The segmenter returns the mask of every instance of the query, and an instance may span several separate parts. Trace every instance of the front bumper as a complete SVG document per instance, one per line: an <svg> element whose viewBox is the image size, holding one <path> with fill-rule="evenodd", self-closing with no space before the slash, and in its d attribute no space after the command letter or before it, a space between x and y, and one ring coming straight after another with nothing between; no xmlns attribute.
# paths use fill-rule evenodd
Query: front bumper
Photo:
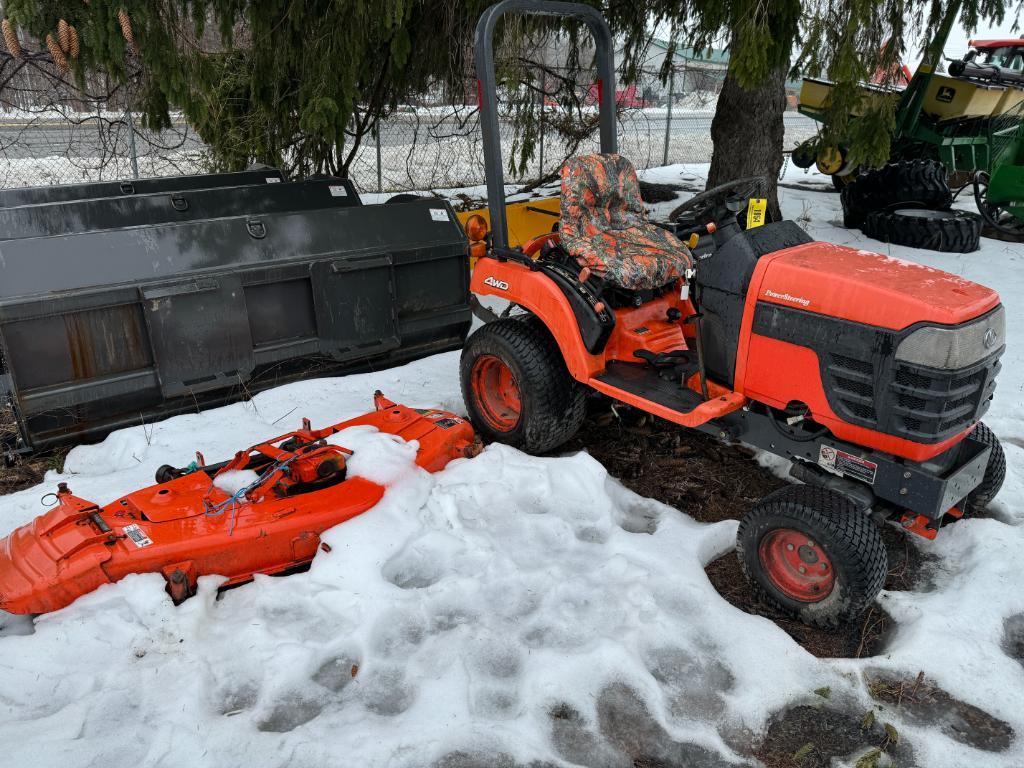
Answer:
<svg viewBox="0 0 1024 768"><path fill-rule="evenodd" d="M857 484L869 490L876 501L883 501L936 523L982 482L991 451L990 447L969 435L940 456L923 463L915 462L840 441L830 436L798 440L786 432L768 415L745 409L705 425L702 430L726 439L738 440L793 461L811 465L842 481Z"/></svg>

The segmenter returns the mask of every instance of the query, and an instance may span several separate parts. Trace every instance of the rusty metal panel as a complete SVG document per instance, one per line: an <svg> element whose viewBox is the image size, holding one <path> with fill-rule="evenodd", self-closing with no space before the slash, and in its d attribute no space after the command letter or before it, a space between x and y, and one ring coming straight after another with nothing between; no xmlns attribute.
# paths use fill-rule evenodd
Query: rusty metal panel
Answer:
<svg viewBox="0 0 1024 768"><path fill-rule="evenodd" d="M402 205L330 206L300 211L271 212L255 209L241 215L0 241L0 356L0 407L8 403L18 423L18 438L0 438L21 450L101 437L112 428L227 402L302 376L375 369L461 346L470 325L468 263L464 233L447 203L426 200Z"/></svg>

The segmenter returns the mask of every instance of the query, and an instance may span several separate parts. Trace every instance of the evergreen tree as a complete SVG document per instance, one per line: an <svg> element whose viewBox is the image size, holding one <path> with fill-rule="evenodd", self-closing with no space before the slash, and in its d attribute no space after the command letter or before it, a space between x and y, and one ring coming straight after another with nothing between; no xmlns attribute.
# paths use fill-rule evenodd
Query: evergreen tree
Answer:
<svg viewBox="0 0 1024 768"><path fill-rule="evenodd" d="M78 75L98 68L125 78L129 61L137 61L145 75L141 104L149 127L167 126L171 106L181 110L209 147L221 168L240 168L253 161L288 167L298 175L346 172L360 143L404 98L435 87L462 94L468 72L475 21L491 0L181 0L5 0L9 17L40 39L60 33L62 20L78 29L82 52L72 63ZM677 44L702 49L726 39L731 60L712 126L714 147L709 186L740 176L765 175L771 180L770 204L777 213L775 183L783 156L784 81L792 68L837 82L823 143L834 146L842 139L859 165L878 165L887 159L894 102L879 99L860 106L868 118L852 122L847 118L863 97L858 85L877 71L889 71L908 54L907 41L915 31L929 38L947 13L958 11L960 24L971 30L980 20L1003 21L1006 0L669 0L588 0L603 9L615 32L625 41L627 81L655 25L670 25L674 31L667 63ZM538 123L535 112L512 105L522 129L517 145L519 165L534 155ZM509 36L521 52L530 48L530 25ZM520 90L533 105L536 84L527 79ZM541 21L533 29L550 35L552 24ZM514 94L513 77L506 71L503 81ZM578 38L574 31L566 37L575 51Z"/></svg>

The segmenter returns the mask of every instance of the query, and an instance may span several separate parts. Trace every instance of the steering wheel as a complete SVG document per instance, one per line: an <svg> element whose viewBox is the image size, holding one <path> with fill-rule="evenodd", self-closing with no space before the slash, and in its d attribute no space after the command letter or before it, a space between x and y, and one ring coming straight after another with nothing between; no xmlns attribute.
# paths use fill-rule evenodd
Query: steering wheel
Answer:
<svg viewBox="0 0 1024 768"><path fill-rule="evenodd" d="M675 222L683 215L687 214L699 223L707 223L714 220L716 211L723 207L734 214L743 208L750 197L762 197L767 189L767 179L762 176L751 176L733 180L699 193L676 208L669 215L669 220Z"/></svg>

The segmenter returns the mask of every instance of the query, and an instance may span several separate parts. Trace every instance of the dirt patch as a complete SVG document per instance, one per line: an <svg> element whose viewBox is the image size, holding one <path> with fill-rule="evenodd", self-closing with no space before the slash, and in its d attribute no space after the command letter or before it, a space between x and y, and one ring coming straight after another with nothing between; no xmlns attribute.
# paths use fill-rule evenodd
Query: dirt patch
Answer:
<svg viewBox="0 0 1024 768"><path fill-rule="evenodd" d="M594 414L568 448L585 449L627 487L643 496L653 498L684 511L703 523L730 519L739 520L758 500L787 483L758 464L752 452L740 446L727 446L699 432L685 429L630 409L621 409L618 416L610 412ZM858 621L836 630L815 629L796 621L763 600L743 576L737 556L730 552L712 563L705 569L711 582L724 598L743 611L771 619L808 651L819 657L862 657L879 653L892 622L888 614L875 606ZM885 589L906 591L918 585L928 561L903 532L886 525L881 530L888 551L890 567Z"/></svg>
<svg viewBox="0 0 1024 768"><path fill-rule="evenodd" d="M0 495L12 493L36 485L42 481L47 470L54 469L61 471L69 448L56 449L25 458L12 453L7 453L5 446L15 444L19 434L17 422L10 406L0 406Z"/></svg>
<svg viewBox="0 0 1024 768"><path fill-rule="evenodd" d="M869 693L876 700L891 706L903 718L913 724L937 729L954 740L981 750L996 752L1009 748L1015 732L1009 724L977 707L962 701L927 680L922 672L914 679L892 676L885 672L869 670L866 674Z"/></svg>
<svg viewBox="0 0 1024 768"><path fill-rule="evenodd" d="M894 764L904 766L913 764L913 750L892 727L881 722L870 713L852 713L824 706L798 705L771 716L764 740L755 747L754 754L768 768L831 768L833 759L855 761L858 768L877 768Z"/></svg>
<svg viewBox="0 0 1024 768"><path fill-rule="evenodd" d="M725 446L710 437L628 409L622 409L620 419L610 412L597 414L587 422L574 440L558 451L585 449L608 469L609 473L635 492L681 509L702 522L715 522L728 519L739 519L759 498L786 484L756 463L751 453L741 448Z"/></svg>
<svg viewBox="0 0 1024 768"><path fill-rule="evenodd" d="M1007 618L1004 623L1004 629L1002 647L1005 653L1010 657L1018 661L1024 666L1024 614L1017 614Z"/></svg>

